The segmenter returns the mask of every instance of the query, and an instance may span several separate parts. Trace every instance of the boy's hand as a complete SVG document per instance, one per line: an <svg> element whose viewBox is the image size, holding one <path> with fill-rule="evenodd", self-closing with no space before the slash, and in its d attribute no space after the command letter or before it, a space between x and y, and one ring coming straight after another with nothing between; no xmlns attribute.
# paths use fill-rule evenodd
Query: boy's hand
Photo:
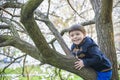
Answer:
<svg viewBox="0 0 120 80"><path fill-rule="evenodd" d="M79 59L80 60L76 61L74 66L76 67L74 68L80 70L83 66L84 68L84 65L83 60Z"/></svg>

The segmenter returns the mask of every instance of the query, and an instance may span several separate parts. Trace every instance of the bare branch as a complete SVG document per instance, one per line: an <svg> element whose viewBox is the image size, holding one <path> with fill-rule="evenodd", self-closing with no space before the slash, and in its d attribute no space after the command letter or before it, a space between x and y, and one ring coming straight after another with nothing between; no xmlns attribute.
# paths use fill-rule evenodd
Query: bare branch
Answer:
<svg viewBox="0 0 120 80"><path fill-rule="evenodd" d="M6 10L2 7L0 7L0 9L7 13L13 17L21 17L18 15L14 15Z"/></svg>
<svg viewBox="0 0 120 80"><path fill-rule="evenodd" d="M14 57L7 55L3 53L0 53L0 55L3 55L7 57L15 59Z"/></svg>
<svg viewBox="0 0 120 80"><path fill-rule="evenodd" d="M67 1L69 5L76 14L82 18L85 18L82 16L74 9L69 0L67 0Z"/></svg>
<svg viewBox="0 0 120 80"><path fill-rule="evenodd" d="M24 41L19 38L6 35L2 36L1 34L0 36L0 41L1 47L8 46L12 46L19 49L20 50L28 54L34 58L41 61L42 63L42 57L39 55L40 53L36 47L32 45L27 42ZM5 44L5 42L7 42L8 40L8 43ZM4 43L4 45L1 44ZM34 54L33 55L33 53L34 53Z"/></svg>
<svg viewBox="0 0 120 80"><path fill-rule="evenodd" d="M10 29L10 26L8 25L0 25L0 29Z"/></svg>
<svg viewBox="0 0 120 80"><path fill-rule="evenodd" d="M26 34L27 32L23 25L19 22L15 20L11 19L9 19L18 25L23 31L25 31Z"/></svg>
<svg viewBox="0 0 120 80"><path fill-rule="evenodd" d="M49 15L50 5L50 1L52 0L48 0L48 5L49 3L48 7L47 16L48 19Z"/></svg>
<svg viewBox="0 0 120 80"><path fill-rule="evenodd" d="M4 67L2 71L1 70L0 74L4 73L7 68L17 60L25 56L26 55L22 55L22 56L15 58L11 63Z"/></svg>
<svg viewBox="0 0 120 80"><path fill-rule="evenodd" d="M113 7L113 8L117 7L120 3L120 1L118 1Z"/></svg>
<svg viewBox="0 0 120 80"><path fill-rule="evenodd" d="M19 33L18 35L16 28L15 30L15 26L14 23L13 25L11 21L4 17L0 17L0 20L4 22L9 25L10 25L10 29L13 35L17 37L19 37Z"/></svg>
<svg viewBox="0 0 120 80"><path fill-rule="evenodd" d="M1 5L0 6L0 7L7 8L20 8L24 5L21 3L17 3L19 2L14 3L9 2L5 3ZM0 10L1 10L1 9L0 8Z"/></svg>
<svg viewBox="0 0 120 80"><path fill-rule="evenodd" d="M25 63L27 55L25 55L23 62L22 73L23 76L26 76L24 75Z"/></svg>
<svg viewBox="0 0 120 80"><path fill-rule="evenodd" d="M92 25L90 24L95 24L95 19L94 19L84 22L78 24L81 24L83 26Z"/></svg>

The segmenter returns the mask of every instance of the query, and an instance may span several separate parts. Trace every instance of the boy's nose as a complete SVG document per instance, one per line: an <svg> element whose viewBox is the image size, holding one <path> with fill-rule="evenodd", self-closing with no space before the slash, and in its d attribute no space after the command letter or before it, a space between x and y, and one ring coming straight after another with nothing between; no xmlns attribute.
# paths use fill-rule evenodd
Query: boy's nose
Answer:
<svg viewBox="0 0 120 80"><path fill-rule="evenodd" d="M74 36L75 39L77 36Z"/></svg>

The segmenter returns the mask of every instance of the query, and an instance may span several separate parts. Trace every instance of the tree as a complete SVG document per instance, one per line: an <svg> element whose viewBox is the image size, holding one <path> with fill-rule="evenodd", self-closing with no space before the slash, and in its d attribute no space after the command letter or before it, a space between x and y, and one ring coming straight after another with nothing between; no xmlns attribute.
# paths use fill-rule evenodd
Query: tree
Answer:
<svg viewBox="0 0 120 80"><path fill-rule="evenodd" d="M0 38L0 47L7 46L12 46L19 49L24 52L36 59L42 62L42 63L46 63L61 69L63 69L76 74L82 77L83 79L88 80L95 80L96 76L95 72L93 69L89 68L84 68L79 71L74 69L74 66L73 66L76 59L68 55L63 55L51 48L48 44L42 33L35 20L34 14L40 14L38 15L43 17L41 17L41 21L45 23L53 33L54 34L56 38L62 46L65 52L68 53L69 53L69 51L61 37L61 36L57 30L55 28L53 24L49 19L49 8L48 10L48 14L46 15L43 14L39 12L35 11L38 6L44 1L42 0L29 0L26 4L22 6L21 13L21 21L25 29L33 41L35 45L36 46L34 46L27 42L20 39L19 34L18 34L16 29L13 27L10 27L10 30L14 33L13 36L5 35L1 35ZM91 0L92 5L95 12L95 20L96 28L98 36L98 41L100 44L101 48L108 56L114 64L113 65L114 72L112 80L118 79L117 65L116 60L115 50L113 40L114 42L113 35L113 28L111 15L112 11L112 5L113 1L111 0L100 0L102 1L96 0ZM3 21L7 23L11 26L12 26L12 24L9 24L7 20L6 18L2 18L2 21L5 20ZM93 21L92 21L93 23L95 22ZM105 46L106 48L106 49L104 48ZM110 16L105 16L108 15ZM100 40L103 39L105 40ZM100 7L101 5L101 9ZM7 25L6 27L8 27ZM103 32L100 32L101 31ZM111 37L108 37L109 36ZM109 54L110 53L112 54ZM111 58L112 57L114 58Z"/></svg>
<svg viewBox="0 0 120 80"><path fill-rule="evenodd" d="M116 79L118 80L119 79L118 74L117 64L114 62L117 62L117 59L115 53L116 55L114 44L114 38L113 34L114 36L113 29L112 16L112 12L113 0L101 0L101 3L100 3L95 0L91 0L92 5L93 3L94 12L95 10L95 14L96 18L95 16L96 24L96 29L98 36L98 42L99 40L98 44L99 43L102 50L102 52L103 50L105 54L106 52L106 54L110 59L112 61L113 67L113 76L112 80L116 80ZM101 39L105 39L104 41ZM98 5L95 5L96 4Z"/></svg>

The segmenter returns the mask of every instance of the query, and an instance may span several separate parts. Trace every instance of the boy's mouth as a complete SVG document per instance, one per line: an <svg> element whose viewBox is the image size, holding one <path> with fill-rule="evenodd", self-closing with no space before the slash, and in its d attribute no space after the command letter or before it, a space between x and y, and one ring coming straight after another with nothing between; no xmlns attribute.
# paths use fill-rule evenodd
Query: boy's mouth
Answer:
<svg viewBox="0 0 120 80"><path fill-rule="evenodd" d="M72 41L77 42L81 40L79 39L77 39Z"/></svg>

